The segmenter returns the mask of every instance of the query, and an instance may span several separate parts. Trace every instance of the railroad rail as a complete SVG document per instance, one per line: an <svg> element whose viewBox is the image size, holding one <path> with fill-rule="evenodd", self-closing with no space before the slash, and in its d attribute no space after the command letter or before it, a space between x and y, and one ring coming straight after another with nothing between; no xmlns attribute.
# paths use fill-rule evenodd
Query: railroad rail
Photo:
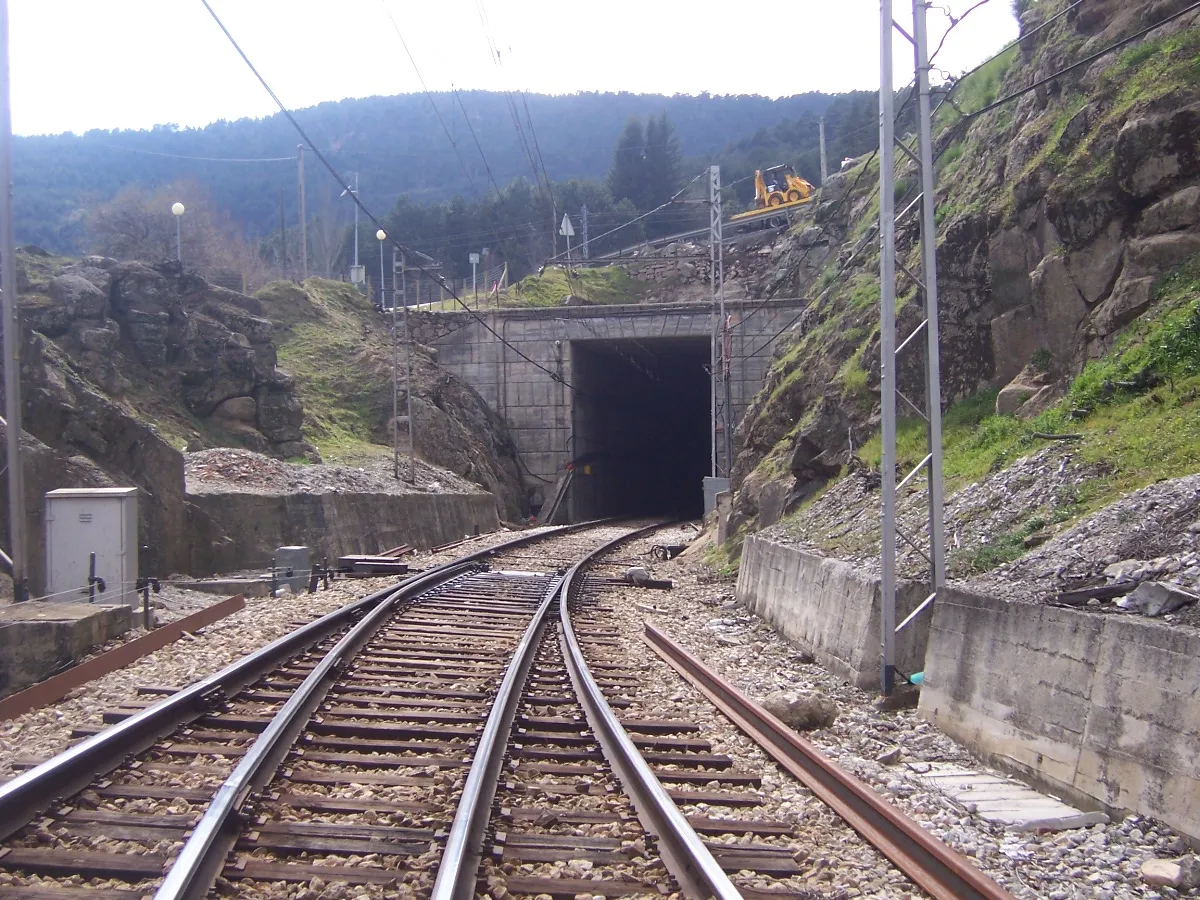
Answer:
<svg viewBox="0 0 1200 900"><path fill-rule="evenodd" d="M320 897L328 885L341 883L344 897L498 898L547 895L555 899L654 895L677 891L690 898L806 900L814 895L789 823L764 813L761 772L738 771L731 757L715 752L701 725L639 697L642 665L609 621L620 570L635 562L619 549L659 528L591 523L518 539L417 575L317 620L202 682L143 709L133 702L106 715L115 725L0 787L2 897L26 900L179 900L221 895ZM823 757L663 635L647 628L651 647L929 894L937 898L1012 899L998 885ZM559 537L590 545L555 550Z"/></svg>

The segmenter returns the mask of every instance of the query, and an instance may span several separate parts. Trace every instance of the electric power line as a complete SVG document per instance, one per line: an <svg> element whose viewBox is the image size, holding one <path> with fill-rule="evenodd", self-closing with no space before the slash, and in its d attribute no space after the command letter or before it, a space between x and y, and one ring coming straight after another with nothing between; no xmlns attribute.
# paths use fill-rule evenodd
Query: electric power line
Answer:
<svg viewBox="0 0 1200 900"><path fill-rule="evenodd" d="M346 182L308 135L288 107L283 103L234 38L210 4L209 0L200 0L229 41L308 147L341 187ZM550 369L533 359L502 336L481 316L459 297L452 287L442 275L417 261L414 267L437 283L450 294L453 299L487 331L522 359L549 375L553 381L561 383L574 393L579 393L561 374ZM382 224L354 193L349 195L370 222L382 231ZM401 243L388 234L386 240L407 257L424 257Z"/></svg>

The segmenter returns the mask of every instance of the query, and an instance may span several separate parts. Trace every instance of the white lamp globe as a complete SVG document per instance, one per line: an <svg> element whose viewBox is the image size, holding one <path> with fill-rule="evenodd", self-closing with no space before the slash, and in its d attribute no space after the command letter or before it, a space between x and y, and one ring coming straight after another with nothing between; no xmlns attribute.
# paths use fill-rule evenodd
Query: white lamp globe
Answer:
<svg viewBox="0 0 1200 900"><path fill-rule="evenodd" d="M376 236L379 241L384 241L387 237L386 233L381 229L376 231Z"/></svg>
<svg viewBox="0 0 1200 900"><path fill-rule="evenodd" d="M184 204L178 201L173 204L171 208L171 212L176 216L181 216L184 214L185 210Z"/></svg>

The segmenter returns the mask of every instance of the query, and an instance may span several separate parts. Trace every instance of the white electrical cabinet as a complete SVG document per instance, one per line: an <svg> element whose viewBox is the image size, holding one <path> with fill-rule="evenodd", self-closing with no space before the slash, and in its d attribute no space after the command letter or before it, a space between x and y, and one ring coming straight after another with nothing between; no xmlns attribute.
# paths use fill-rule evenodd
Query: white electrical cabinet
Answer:
<svg viewBox="0 0 1200 900"><path fill-rule="evenodd" d="M137 607L141 601L134 585L139 573L137 488L97 488L93 489L57 489L45 494L47 594L60 601L89 601L89 554L96 553L96 575L105 581L106 592L96 592L96 602L110 605L123 604Z"/></svg>

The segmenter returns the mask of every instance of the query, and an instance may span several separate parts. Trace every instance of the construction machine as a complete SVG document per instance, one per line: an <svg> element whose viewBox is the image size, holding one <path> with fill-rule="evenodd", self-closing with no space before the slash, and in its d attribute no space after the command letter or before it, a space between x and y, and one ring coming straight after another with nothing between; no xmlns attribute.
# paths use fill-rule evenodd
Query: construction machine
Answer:
<svg viewBox="0 0 1200 900"><path fill-rule="evenodd" d="M767 215L809 202L812 198L815 189L813 185L803 178L797 175L791 165L782 165L762 170L755 170L755 209L733 216L730 221L738 221Z"/></svg>

